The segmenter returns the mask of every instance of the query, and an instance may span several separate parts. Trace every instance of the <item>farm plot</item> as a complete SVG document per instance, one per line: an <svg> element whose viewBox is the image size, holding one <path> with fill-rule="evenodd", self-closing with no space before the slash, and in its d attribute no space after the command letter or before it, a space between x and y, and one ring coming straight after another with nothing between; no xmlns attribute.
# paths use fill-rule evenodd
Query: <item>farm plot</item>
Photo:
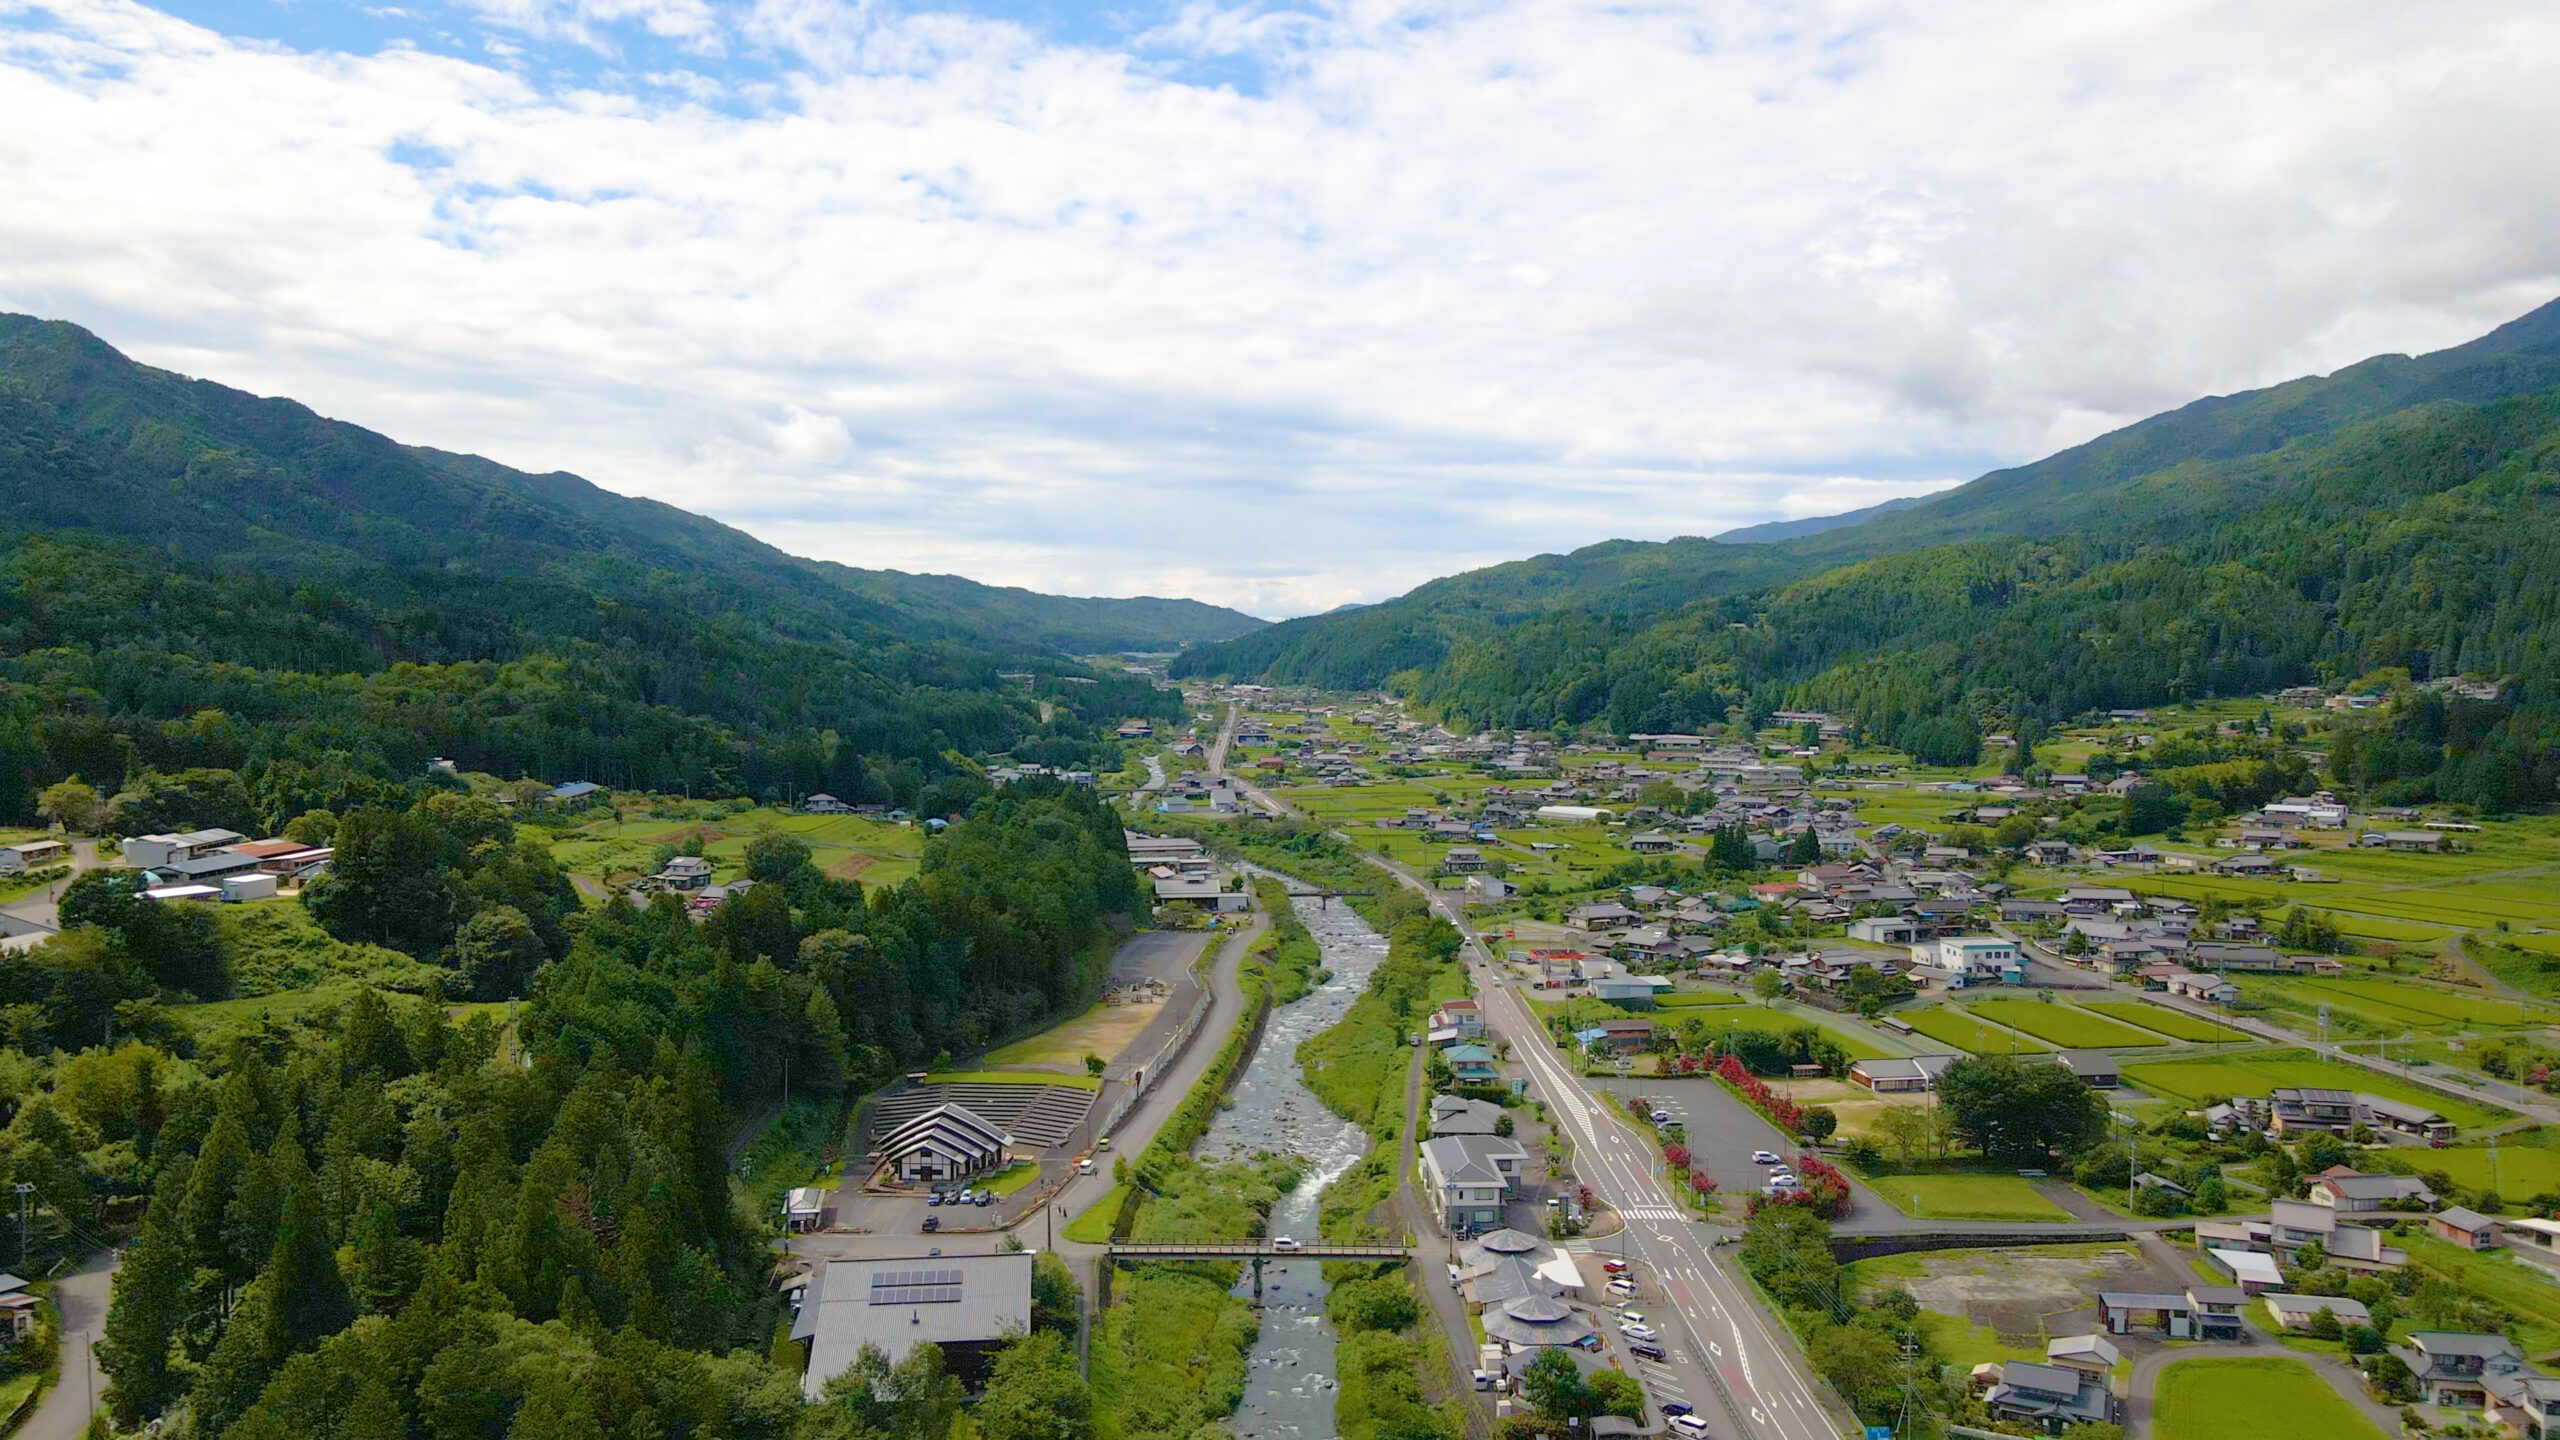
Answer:
<svg viewBox="0 0 2560 1440"><path fill-rule="evenodd" d="M2079 1001L2081 1008L2100 1013L2179 1040L2199 1042L2232 1041L2253 1038L2236 1029L2159 1006L2126 1000Z"/></svg>
<svg viewBox="0 0 2560 1440"><path fill-rule="evenodd" d="M2364 1092L2431 1108L2461 1126L2477 1126L2505 1116L2505 1112L2483 1103L2446 1096L2390 1076L2348 1064L2317 1059L2301 1049L2203 1059L2131 1064L2123 1067L2123 1077L2128 1084L2164 1097L2193 1104L2208 1095L2263 1096L2278 1087L2330 1088Z"/></svg>
<svg viewBox="0 0 2560 1440"><path fill-rule="evenodd" d="M2065 1004L2021 999L1995 999L1975 1002L1966 1008L1983 1017L2065 1048L2127 1048L2157 1046L2165 1043L2161 1036Z"/></svg>
<svg viewBox="0 0 2560 1440"><path fill-rule="evenodd" d="M2053 1048L2036 1040L1999 1030L1957 1007L1940 1007L1902 1013L1895 1017L1907 1023L1917 1032L1975 1055L2042 1053Z"/></svg>
<svg viewBox="0 0 2560 1440"><path fill-rule="evenodd" d="M2361 1009L2403 1012L2431 1019L2438 1024L2491 1026L2548 1023L2556 1017L2550 1007L2415 983L2377 979L2304 979L2293 982L2295 988Z"/></svg>

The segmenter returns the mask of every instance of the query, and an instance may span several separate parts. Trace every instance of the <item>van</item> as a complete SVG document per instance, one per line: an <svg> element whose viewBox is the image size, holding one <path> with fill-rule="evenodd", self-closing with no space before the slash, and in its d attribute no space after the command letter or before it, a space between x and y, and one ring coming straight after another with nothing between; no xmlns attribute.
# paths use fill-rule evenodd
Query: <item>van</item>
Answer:
<svg viewBox="0 0 2560 1440"><path fill-rule="evenodd" d="M1088 1156L1078 1162L1077 1170L1080 1175L1090 1175L1095 1173L1095 1161Z"/></svg>
<svg viewBox="0 0 2560 1440"><path fill-rule="evenodd" d="M1493 1378L1488 1371L1481 1369L1472 1370L1471 1379L1473 1388L1478 1391L1490 1391L1493 1387Z"/></svg>

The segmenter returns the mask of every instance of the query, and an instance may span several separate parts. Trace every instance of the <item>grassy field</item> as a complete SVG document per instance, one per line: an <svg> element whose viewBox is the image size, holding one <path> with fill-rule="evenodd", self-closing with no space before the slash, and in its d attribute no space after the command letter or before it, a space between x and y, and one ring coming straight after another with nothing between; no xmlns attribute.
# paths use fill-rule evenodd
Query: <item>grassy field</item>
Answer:
<svg viewBox="0 0 2560 1440"><path fill-rule="evenodd" d="M2320 1435L2333 1440L2383 1440L2382 1432L2300 1360L2220 1358L2172 1362L2158 1376L2153 1433L2183 1440L2254 1440L2281 1435Z"/></svg>
<svg viewBox="0 0 2560 1440"><path fill-rule="evenodd" d="M2494 1169L2486 1146L2461 1146L2432 1151L2419 1164L2422 1169L2442 1169L2467 1189L2493 1188L2504 1197L2518 1198L2560 1190L2560 1152L2531 1146L2505 1145L2497 1150Z"/></svg>
<svg viewBox="0 0 2560 1440"><path fill-rule="evenodd" d="M1125 1184L1115 1184L1090 1207L1078 1215L1060 1230L1061 1237L1076 1243L1097 1245L1109 1242L1111 1227L1127 1197L1129 1187Z"/></svg>
<svg viewBox="0 0 2560 1440"><path fill-rule="evenodd" d="M1882 1198L1912 1218L2043 1221L2061 1222L2071 1220L2070 1214L2036 1192L2028 1180L2012 1175L1931 1174L1875 1176L1866 1183Z"/></svg>
<svg viewBox="0 0 2560 1440"><path fill-rule="evenodd" d="M2132 1064L2122 1067L2125 1082L2167 1098L2193 1103L2210 1094L2261 1096L2278 1087L2324 1087L2366 1092L2430 1107L2462 1126L2477 1126L2505 1116L2494 1107L2441 1095L2393 1077L2342 1063L2317 1059L2300 1050Z"/></svg>
<svg viewBox="0 0 2560 1440"><path fill-rule="evenodd" d="M2159 1035L2063 1004L2026 999L1994 999L1974 1002L1965 1007L1980 1016L2067 1048L2126 1048L2156 1046L2165 1043Z"/></svg>
<svg viewBox="0 0 2560 1440"><path fill-rule="evenodd" d="M1657 1008L1680 1009L1740 1005L1746 1003L1745 998L1736 993L1711 990L1665 991L1656 997Z"/></svg>
<svg viewBox="0 0 2560 1440"><path fill-rule="evenodd" d="M1896 1017L1911 1025L1915 1031L1975 1055L2040 1053L2054 1048L2038 1041L1997 1030L1959 1008L1941 1006L1921 1010L1899 1012Z"/></svg>
<svg viewBox="0 0 2560 1440"><path fill-rule="evenodd" d="M2403 1014L2449 1026L2497 1026L2551 1023L2560 1013L2549 1007L2412 981L2353 978L2313 979L2291 981L2294 987L2335 1004L2341 1003L2357 1008Z"/></svg>
<svg viewBox="0 0 2560 1440"><path fill-rule="evenodd" d="M1054 1027L986 1054L977 1063L982 1069L1020 1069L1052 1071L1081 1077L1085 1072L1083 1057L1090 1053L1110 1062L1161 1013L1161 1003L1098 1004Z"/></svg>
<svg viewBox="0 0 2560 1440"><path fill-rule="evenodd" d="M2246 1033L2221 1024L2139 1001L2110 1000L2079 1002L2081 1008L2119 1019L2179 1040L2202 1042L2229 1042L2254 1039Z"/></svg>
<svg viewBox="0 0 2560 1440"><path fill-rule="evenodd" d="M811 846L813 864L830 875L861 880L866 885L895 885L917 873L924 839L920 829L889 820L853 815L803 815L767 806L731 814L712 804L672 802L657 808L668 814L699 818L663 818L627 806L618 820L610 812L550 840L553 856L567 869L605 883L653 871L658 850L696 835L709 837L702 853L716 864L714 880L722 883L740 877L746 843L760 830L770 828L794 834ZM548 832L529 828L527 838L546 838Z"/></svg>

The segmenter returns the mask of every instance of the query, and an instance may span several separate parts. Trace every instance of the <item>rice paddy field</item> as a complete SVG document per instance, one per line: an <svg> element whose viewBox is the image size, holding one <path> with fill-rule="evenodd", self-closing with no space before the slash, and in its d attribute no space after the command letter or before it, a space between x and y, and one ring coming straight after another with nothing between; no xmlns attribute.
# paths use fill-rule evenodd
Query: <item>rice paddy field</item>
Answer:
<svg viewBox="0 0 2560 1440"><path fill-rule="evenodd" d="M2256 1038L2233 1028L2162 1007L2132 1000L2085 1000L2078 1002L2079 1007L2179 1040L2195 1042L2229 1042Z"/></svg>
<svg viewBox="0 0 2560 1440"><path fill-rule="evenodd" d="M2271 1358L2204 1358L2176 1361L2160 1372L2156 1390L2155 1433L2184 1440L2254 1440L2273 1435L2323 1435L2335 1440L2383 1440L2383 1432L2299 1359Z"/></svg>
<svg viewBox="0 0 2560 1440"><path fill-rule="evenodd" d="M1993 999L1974 1002L1964 1007L1979 1016L2065 1048L2133 1048L2165 1045L2163 1036L2063 1003L2022 999Z"/></svg>
<svg viewBox="0 0 2560 1440"><path fill-rule="evenodd" d="M1974 1055L2043 1053L2054 1048L2037 1040L1999 1030L1957 1007L1940 1006L1921 1010L1900 1012L1894 1017L1910 1024L1915 1031Z"/></svg>
<svg viewBox="0 0 2560 1440"><path fill-rule="evenodd" d="M2194 1105L2208 1095L2262 1096L2279 1087L2315 1087L2359 1091L2430 1107L2459 1125L2473 1128L2505 1117L2505 1112L2486 1104L2443 1095L2394 1077L2343 1063L2317 1059L2304 1050L2287 1050L2123 1065L2124 1082L2163 1097Z"/></svg>
<svg viewBox="0 0 2560 1440"><path fill-rule="evenodd" d="M2432 854L2324 845L2287 855L2290 862L2309 866L2336 883L2311 884L2202 875L2151 875L2130 882L2135 890L2197 900L2216 896L2234 902L2278 906L2300 904L2324 913L2348 935L2405 943L2425 943L2504 920L2517 931L2560 926L2560 817L2535 816L2491 823L2454 837L2465 853Z"/></svg>
<svg viewBox="0 0 2560 1440"><path fill-rule="evenodd" d="M2547 1004L2527 1002L2404 978L2261 978L2244 978L2240 983L2244 995L2295 1012L2315 1013L2322 1004L2330 1008L2333 1025L2372 1035L2449 1034L2475 1030L2550 1024L2560 1020L2560 1012Z"/></svg>

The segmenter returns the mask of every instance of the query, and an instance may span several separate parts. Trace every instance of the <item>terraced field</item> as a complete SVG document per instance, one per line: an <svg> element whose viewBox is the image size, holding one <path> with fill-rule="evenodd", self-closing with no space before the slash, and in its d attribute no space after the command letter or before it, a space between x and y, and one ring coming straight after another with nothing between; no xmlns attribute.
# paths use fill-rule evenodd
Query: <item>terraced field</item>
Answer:
<svg viewBox="0 0 2560 1440"><path fill-rule="evenodd" d="M2019 999L1994 999L1974 1002L1966 1007L1980 1016L2065 1048L2128 1048L2158 1046L2167 1042L2159 1035L2059 1002Z"/></svg>

